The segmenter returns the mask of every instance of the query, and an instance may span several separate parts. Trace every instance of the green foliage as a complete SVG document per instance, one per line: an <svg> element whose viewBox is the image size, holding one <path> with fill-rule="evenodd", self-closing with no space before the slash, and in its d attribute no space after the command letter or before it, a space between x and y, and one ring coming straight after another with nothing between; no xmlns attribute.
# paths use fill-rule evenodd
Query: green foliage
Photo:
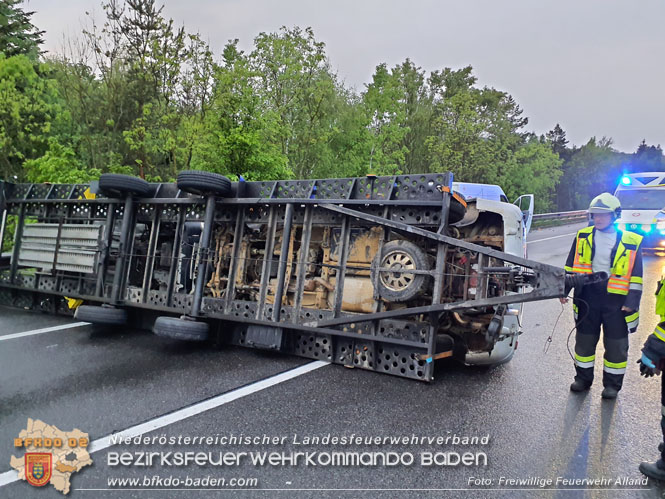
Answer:
<svg viewBox="0 0 665 499"><path fill-rule="evenodd" d="M44 65L36 63L27 56L19 55L7 58L0 53L0 178L8 178L25 179L21 164L26 160L38 157L46 151L51 125L59 110L54 83L48 74Z"/></svg>
<svg viewBox="0 0 665 499"><path fill-rule="evenodd" d="M593 136L586 144L579 148L573 149L569 159L564 166L566 181L560 188L562 192L567 198L567 203L571 210L586 209L592 198L605 191L615 191L621 167L620 159L611 146L611 140L604 137L598 140Z"/></svg>
<svg viewBox="0 0 665 499"><path fill-rule="evenodd" d="M43 182L72 183L86 183L92 180L96 180L101 173L100 170L87 168L77 158L74 150L69 147L58 144L54 139L49 142L49 148L44 155L38 158L25 161L24 166L28 181L38 183Z"/></svg>
<svg viewBox="0 0 665 499"><path fill-rule="evenodd" d="M553 206L551 199L555 188L562 174L560 167L563 161L546 145L534 140L530 140L516 150L514 155L509 163L505 165L502 175L498 182L504 189L510 201L514 200L522 194L527 193L534 194L536 212L549 212Z"/></svg>
<svg viewBox="0 0 665 499"><path fill-rule="evenodd" d="M39 46L43 41L42 36L45 31L40 31L32 24L30 19L35 12L26 12L18 6L23 0L2 0L0 3L0 52L7 57L19 55L26 55L36 60L39 53Z"/></svg>

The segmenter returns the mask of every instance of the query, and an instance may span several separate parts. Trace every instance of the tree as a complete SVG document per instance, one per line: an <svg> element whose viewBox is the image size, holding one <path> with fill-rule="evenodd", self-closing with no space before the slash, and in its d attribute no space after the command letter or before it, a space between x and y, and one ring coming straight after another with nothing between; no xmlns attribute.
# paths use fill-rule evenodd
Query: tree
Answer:
<svg viewBox="0 0 665 499"><path fill-rule="evenodd" d="M504 168L502 175L498 181L506 193L509 199L513 200L523 194L534 194L535 204L534 210L540 213L549 211L553 205L552 198L558 181L562 174L560 167L563 161L545 144L541 143L537 140L532 139L516 150L514 156Z"/></svg>
<svg viewBox="0 0 665 499"><path fill-rule="evenodd" d="M368 172L376 174L390 175L403 173L408 148L405 143L409 129L406 123L406 113L404 107L400 102L403 97L403 91L397 78L389 72L385 64L381 64L376 67L372 80L363 96L363 102L368 119L368 126L371 137L371 145L368 161Z"/></svg>
<svg viewBox="0 0 665 499"><path fill-rule="evenodd" d="M476 82L471 73L471 66L458 70L445 69L430 76L430 87L432 88L435 111L433 126L433 133L427 140L430 168L441 171L450 169L460 181L491 183L502 177L505 165L509 164L516 150L525 143L526 135L521 130L527 123L527 119L522 117L522 111L514 100L509 94L490 88L478 89L472 86Z"/></svg>
<svg viewBox="0 0 665 499"><path fill-rule="evenodd" d="M598 140L593 136L586 144L579 148L574 149L566 167L566 183L559 187L568 190L566 197L570 200L569 209L585 209L593 197L603 192L609 191L613 192L618 180L619 172L621 168L620 157L612 147L611 139L604 137Z"/></svg>
<svg viewBox="0 0 665 499"><path fill-rule="evenodd" d="M566 132L562 129L558 123L557 123L553 129L546 133L546 138L547 142L550 146L553 152L559 155L560 158L565 160L569 151L567 148L568 141L566 138Z"/></svg>
<svg viewBox="0 0 665 499"><path fill-rule="evenodd" d="M322 42L317 41L311 28L303 29L282 27L278 33L261 33L254 39L254 50L248 55L249 65L254 75L252 84L265 105L264 111L278 117L276 132L282 154L288 158L289 167L297 178L307 178L329 166L337 152L332 149L332 144L340 144L339 135L345 132L343 128L349 122L339 119L338 110L346 108L342 100L347 95L331 68Z"/></svg>
<svg viewBox="0 0 665 499"><path fill-rule="evenodd" d="M396 66L389 71L384 63L377 66L371 81L363 95L363 102L368 118L368 126L371 133L371 146L369 159L370 169L375 172L398 173L414 173L427 171L427 156L426 139L431 133L434 113L430 91L423 70L407 58L404 62Z"/></svg>
<svg viewBox="0 0 665 499"><path fill-rule="evenodd" d="M210 110L206 115L203 138L195 144L193 162L194 167L238 177L242 175L247 180L262 180L288 178L292 175L287 166L288 160L280 146L280 131L279 118L275 113L263 108L261 97L252 85L252 81L256 76L246 55L236 47L239 40L234 40L225 46L223 54L223 64L216 69L215 76L216 84Z"/></svg>
<svg viewBox="0 0 665 499"><path fill-rule="evenodd" d="M26 55L19 55L7 58L0 53L0 178L16 178L23 181L25 177L22 167L24 160L40 157L47 149L49 136L55 117L61 115L53 79L50 78L45 65L37 64Z"/></svg>
<svg viewBox="0 0 665 499"><path fill-rule="evenodd" d="M662 149L660 145L655 146L647 144L645 140L643 140L638 147L636 151L632 156L628 164L627 171L633 172L665 171L665 160Z"/></svg>
<svg viewBox="0 0 665 499"><path fill-rule="evenodd" d="M30 19L35 12L26 12L18 6L23 0L2 0L0 3L0 53L4 54L7 58L17 55L27 55L33 59L37 59L39 52L39 47L43 42L42 36L45 32L39 30L32 24Z"/></svg>

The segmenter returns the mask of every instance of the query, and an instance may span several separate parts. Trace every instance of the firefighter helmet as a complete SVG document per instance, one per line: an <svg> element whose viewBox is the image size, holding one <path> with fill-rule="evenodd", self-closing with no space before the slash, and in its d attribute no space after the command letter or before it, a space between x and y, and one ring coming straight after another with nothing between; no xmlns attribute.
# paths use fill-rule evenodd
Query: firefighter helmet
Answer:
<svg viewBox="0 0 665 499"><path fill-rule="evenodd" d="M620 218L621 214L621 205L619 199L607 192L605 192L595 197L591 202L588 210L590 214L601 213L612 213L616 219Z"/></svg>

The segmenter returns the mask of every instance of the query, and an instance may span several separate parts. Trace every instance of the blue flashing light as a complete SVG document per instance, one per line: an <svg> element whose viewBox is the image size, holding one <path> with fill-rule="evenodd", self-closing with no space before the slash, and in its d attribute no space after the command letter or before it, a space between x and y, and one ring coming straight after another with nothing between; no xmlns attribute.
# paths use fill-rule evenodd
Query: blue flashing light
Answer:
<svg viewBox="0 0 665 499"><path fill-rule="evenodd" d="M648 225L644 224L646 225L642 225L641 230L646 234L650 233L652 230L652 226Z"/></svg>
<svg viewBox="0 0 665 499"><path fill-rule="evenodd" d="M663 235L665 235L665 230L660 230L660 234Z"/></svg>
<svg viewBox="0 0 665 499"><path fill-rule="evenodd" d="M628 176L623 176L621 179L621 184L624 185L631 185L632 183L632 179Z"/></svg>

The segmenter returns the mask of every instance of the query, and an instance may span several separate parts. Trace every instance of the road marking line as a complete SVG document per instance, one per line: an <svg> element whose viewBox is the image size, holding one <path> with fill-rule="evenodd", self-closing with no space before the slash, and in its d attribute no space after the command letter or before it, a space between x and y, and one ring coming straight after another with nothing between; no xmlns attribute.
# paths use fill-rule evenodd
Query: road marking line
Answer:
<svg viewBox="0 0 665 499"><path fill-rule="evenodd" d="M0 341L3 341L22 337L40 334L46 333L54 331L75 328L92 324L88 322L78 322L76 323L66 324L62 325L39 329L20 333L9 334L9 335L0 336Z"/></svg>
<svg viewBox="0 0 665 499"><path fill-rule="evenodd" d="M112 442L111 438L130 438L151 432L234 401L313 371L329 364L323 361L315 361L253 383L164 415L113 434L98 439L91 442L88 452L94 453L105 449L117 444ZM18 473L15 469L0 474L0 487L18 481Z"/></svg>
<svg viewBox="0 0 665 499"><path fill-rule="evenodd" d="M550 237L531 241L527 241L527 244L535 243L543 241L545 241L558 238L571 236L577 234L577 232L572 232L574 233L571 233L555 236Z"/></svg>

